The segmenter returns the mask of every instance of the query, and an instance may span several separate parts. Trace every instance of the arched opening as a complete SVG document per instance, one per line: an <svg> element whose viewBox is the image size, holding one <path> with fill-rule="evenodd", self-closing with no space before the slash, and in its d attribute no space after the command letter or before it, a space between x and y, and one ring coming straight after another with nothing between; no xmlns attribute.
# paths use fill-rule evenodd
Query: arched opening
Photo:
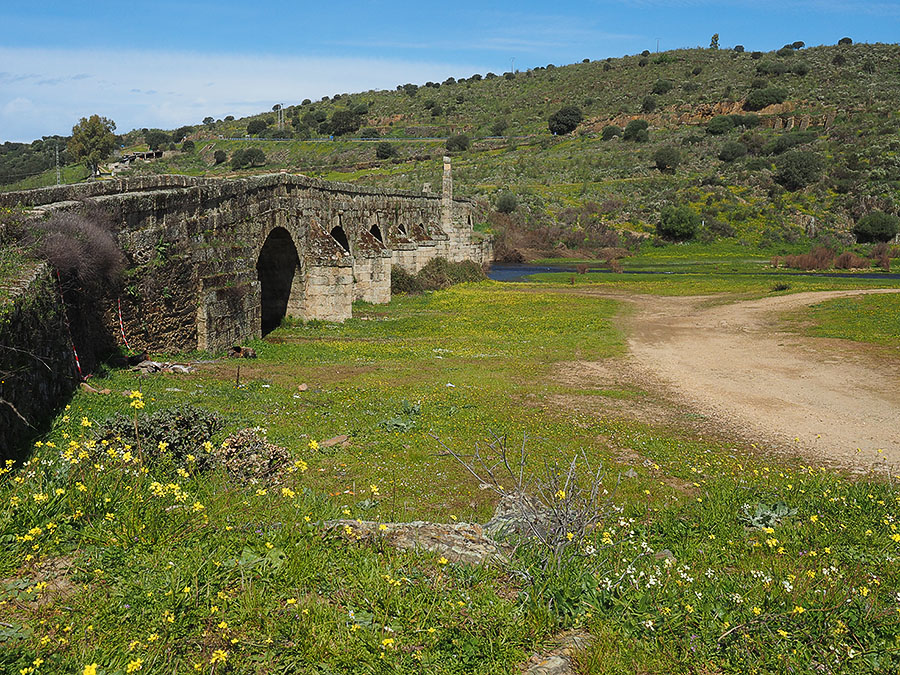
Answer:
<svg viewBox="0 0 900 675"><path fill-rule="evenodd" d="M331 230L330 234L344 250L348 252L350 251L349 242L345 232L343 228L339 225Z"/></svg>
<svg viewBox="0 0 900 675"><path fill-rule="evenodd" d="M286 313L293 281L299 265L299 257L293 241L287 230L279 227L270 232L260 252L256 266L258 278L261 286L261 329L263 336L279 326Z"/></svg>
<svg viewBox="0 0 900 675"><path fill-rule="evenodd" d="M369 231L372 236L379 240L379 241L383 243L383 238L380 229L377 224L373 224Z"/></svg>
<svg viewBox="0 0 900 675"><path fill-rule="evenodd" d="M404 237L408 235L408 233L405 225L401 223L402 224L398 224L398 230L400 234Z"/></svg>

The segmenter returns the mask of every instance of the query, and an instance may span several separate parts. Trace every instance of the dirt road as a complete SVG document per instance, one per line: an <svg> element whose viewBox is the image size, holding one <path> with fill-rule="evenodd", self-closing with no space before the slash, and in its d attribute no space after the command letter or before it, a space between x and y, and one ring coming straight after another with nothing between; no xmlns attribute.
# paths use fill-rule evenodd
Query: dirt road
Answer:
<svg viewBox="0 0 900 675"><path fill-rule="evenodd" d="M888 290L802 293L704 308L700 298L637 297L638 310L630 318L629 347L635 367L662 380L694 407L728 425L782 447L795 448L809 457L855 467L868 467L879 459L900 467L900 362L846 341L807 338L778 330L778 314L825 300L868 292L893 292Z"/></svg>
<svg viewBox="0 0 900 675"><path fill-rule="evenodd" d="M847 341L805 337L784 330L778 316L785 312L830 299L865 293L896 292L888 289L879 290L810 292L709 307L709 297L616 296L635 304L635 310L626 317L631 368L643 386L662 387L669 398L686 405L726 428L747 438L803 455L809 461L840 465L862 471L872 468L900 467L900 360L867 346Z"/></svg>

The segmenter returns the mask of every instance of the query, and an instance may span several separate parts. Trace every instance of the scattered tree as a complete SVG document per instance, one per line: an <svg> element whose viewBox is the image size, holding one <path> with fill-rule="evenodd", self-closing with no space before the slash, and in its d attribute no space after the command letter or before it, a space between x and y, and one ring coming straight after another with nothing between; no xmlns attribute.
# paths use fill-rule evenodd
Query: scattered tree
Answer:
<svg viewBox="0 0 900 675"><path fill-rule="evenodd" d="M491 134L494 136L502 136L507 129L509 125L508 120L504 117L500 117L492 124L491 129Z"/></svg>
<svg viewBox="0 0 900 675"><path fill-rule="evenodd" d="M548 120L548 127L552 134L559 135L564 135L574 131L581 122L583 118L582 111L576 106L565 106L552 114Z"/></svg>
<svg viewBox="0 0 900 675"><path fill-rule="evenodd" d="M652 113L656 109L657 105L656 98L651 95L647 95L642 101L641 107L641 111L645 113Z"/></svg>
<svg viewBox="0 0 900 675"><path fill-rule="evenodd" d="M655 152L653 158L658 171L674 173L678 165L682 162L681 152L673 146L663 146Z"/></svg>
<svg viewBox="0 0 900 675"><path fill-rule="evenodd" d="M215 121L213 117L209 116L208 116L203 119L203 124L207 126L209 126L213 125Z"/></svg>
<svg viewBox="0 0 900 675"><path fill-rule="evenodd" d="M223 150L219 149L214 152L214 161L216 165L221 164L225 162L227 158L227 153Z"/></svg>
<svg viewBox="0 0 900 675"><path fill-rule="evenodd" d="M375 153L377 159L388 159L394 157L397 153L395 146L389 142L383 141L376 144Z"/></svg>
<svg viewBox="0 0 900 675"><path fill-rule="evenodd" d="M260 134L267 128L268 124L263 120L259 119L255 119L250 121L247 125L247 135L256 135Z"/></svg>
<svg viewBox="0 0 900 675"><path fill-rule="evenodd" d="M334 112L331 117L330 126L331 133L337 136L343 135L357 131L361 126L362 120L360 116L352 110L346 109L341 109Z"/></svg>
<svg viewBox="0 0 900 675"><path fill-rule="evenodd" d="M694 237L700 225L700 217L687 206L667 206L662 209L659 222L656 229L660 237L675 241L687 241Z"/></svg>
<svg viewBox="0 0 900 675"><path fill-rule="evenodd" d="M648 128L649 124L646 120L640 119L636 119L629 122L624 129L623 136L624 140L629 140L637 142L646 142L649 138L649 133Z"/></svg>
<svg viewBox="0 0 900 675"><path fill-rule="evenodd" d="M614 137L621 137L623 133L621 128L615 125L607 125L602 129L601 134L601 138L604 140L610 140Z"/></svg>
<svg viewBox="0 0 900 675"><path fill-rule="evenodd" d="M77 161L82 159L95 177L99 172L99 164L110 156L116 148L116 139L114 133L116 127L115 122L109 119L95 114L87 118L83 118L72 128L72 135L67 144L68 153Z"/></svg>
<svg viewBox="0 0 900 675"><path fill-rule="evenodd" d="M233 168L238 169L246 167L263 166L266 162L266 157L264 152L259 148L248 148L235 151L232 157L232 164Z"/></svg>
<svg viewBox="0 0 900 675"><path fill-rule="evenodd" d="M471 143L470 138L464 134L457 134L448 138L446 142L446 147L448 151L464 151L468 149Z"/></svg>
<svg viewBox="0 0 900 675"><path fill-rule="evenodd" d="M163 145L168 144L171 140L170 135L160 130L152 129L154 130L148 130L143 134L145 142L148 144L149 149L154 151L160 149Z"/></svg>
<svg viewBox="0 0 900 675"><path fill-rule="evenodd" d="M887 242L897 235L900 230L900 220L898 216L878 211L872 211L859 219L852 229L859 243L880 242Z"/></svg>
<svg viewBox="0 0 900 675"><path fill-rule="evenodd" d="M797 150L787 152L782 155L777 163L777 170L775 176L776 181L787 189L793 191L803 188L818 179L823 169L823 162L819 155L814 152Z"/></svg>
<svg viewBox="0 0 900 675"><path fill-rule="evenodd" d="M734 126L734 121L730 115L717 115L710 120L706 129L707 133L714 135L723 135L733 130Z"/></svg>
<svg viewBox="0 0 900 675"><path fill-rule="evenodd" d="M731 162L744 156L747 154L748 150L747 146L738 141L728 141L723 146L718 156L721 161L726 162Z"/></svg>
<svg viewBox="0 0 900 675"><path fill-rule="evenodd" d="M672 90L674 86L673 82L667 79L659 79L654 84L652 89L652 93L658 95L663 95L667 93Z"/></svg>
<svg viewBox="0 0 900 675"><path fill-rule="evenodd" d="M716 33L712 36L710 44L710 49L717 50L719 49L719 35L720 34Z"/></svg>
<svg viewBox="0 0 900 675"><path fill-rule="evenodd" d="M192 153L195 149L195 142L191 140L187 140L182 143L181 150L184 153Z"/></svg>
<svg viewBox="0 0 900 675"><path fill-rule="evenodd" d="M499 194L496 201L496 210L501 213L511 213L517 209L518 203L516 196L513 192L507 190Z"/></svg>
<svg viewBox="0 0 900 675"><path fill-rule="evenodd" d="M746 110L757 111L774 104L782 103L786 97L786 93L781 89L773 87L766 87L768 88L754 90L750 92L745 101L743 106Z"/></svg>
<svg viewBox="0 0 900 675"><path fill-rule="evenodd" d="M849 37L843 37L838 41L838 45L851 45L853 44L853 40Z"/></svg>
<svg viewBox="0 0 900 675"><path fill-rule="evenodd" d="M733 51L738 53L742 53L745 51L745 47L742 45L735 45L733 49Z"/></svg>

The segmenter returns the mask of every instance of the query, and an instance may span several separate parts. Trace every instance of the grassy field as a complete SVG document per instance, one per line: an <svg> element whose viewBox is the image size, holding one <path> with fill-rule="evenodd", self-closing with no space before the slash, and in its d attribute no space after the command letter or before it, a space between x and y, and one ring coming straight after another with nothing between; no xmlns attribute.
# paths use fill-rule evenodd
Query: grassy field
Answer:
<svg viewBox="0 0 900 675"><path fill-rule="evenodd" d="M879 295L836 299L810 306L804 314L793 319L805 326L804 330L807 334L819 337L837 338L876 344L895 350L900 350L900 298L896 295Z"/></svg>
<svg viewBox="0 0 900 675"><path fill-rule="evenodd" d="M146 377L117 370L91 382L111 395L78 393L36 447L31 462L5 476L0 487L0 643L0 667L4 672L73 673L97 663L97 673L139 672L362 672L509 673L561 629L579 626L597 637L596 645L580 657L581 672L806 672L821 663L829 672L895 672L898 666L900 539L894 514L900 501L894 484L877 478L849 479L833 471L773 456L703 428L703 420L676 410L666 423L646 424L621 413L621 402L639 404L650 392L558 377L576 361L616 360L624 351L616 301L561 294L555 285L505 285L487 282L416 297L397 297L387 306L358 305L346 324L289 323L254 345L260 359L248 362L223 361L202 364L195 374ZM515 448L525 437L531 475L540 475L546 462L568 462L576 452L606 467L600 525L558 542L570 555L555 557L537 547L524 547L507 567L468 567L428 554L401 553L324 529L321 522L339 516L376 520L485 521L497 500L444 451L436 438L465 456L492 434L507 435ZM277 481L241 482L206 464L210 452L235 430L260 425L297 460ZM175 424L164 441L149 430L139 445L124 435L134 420L188 403L220 415L224 425L205 441ZM123 420L115 434L103 444L97 432L115 415ZM558 571L543 571L546 561L565 561ZM346 434L347 445L322 442Z"/></svg>

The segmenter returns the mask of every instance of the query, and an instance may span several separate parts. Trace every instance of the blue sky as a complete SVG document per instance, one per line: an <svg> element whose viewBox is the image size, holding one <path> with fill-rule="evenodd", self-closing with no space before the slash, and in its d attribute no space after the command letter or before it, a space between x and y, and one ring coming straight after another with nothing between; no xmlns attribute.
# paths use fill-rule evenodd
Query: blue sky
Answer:
<svg viewBox="0 0 900 675"><path fill-rule="evenodd" d="M283 3L138 1L22 2L15 0L0 4L0 141L29 141L46 134L69 133L77 118L96 113L115 119L120 131L153 126L168 128L199 122L206 116L245 115L325 95L368 90L488 72L581 61L653 50L683 47L708 46L712 33L720 33L720 45L769 50L800 39L808 45L833 44L846 35L858 42L895 42L900 21L900 2L865 2L858 0L757 0L751 3L728 0L643 0L548 2L380 2L356 0Z"/></svg>

